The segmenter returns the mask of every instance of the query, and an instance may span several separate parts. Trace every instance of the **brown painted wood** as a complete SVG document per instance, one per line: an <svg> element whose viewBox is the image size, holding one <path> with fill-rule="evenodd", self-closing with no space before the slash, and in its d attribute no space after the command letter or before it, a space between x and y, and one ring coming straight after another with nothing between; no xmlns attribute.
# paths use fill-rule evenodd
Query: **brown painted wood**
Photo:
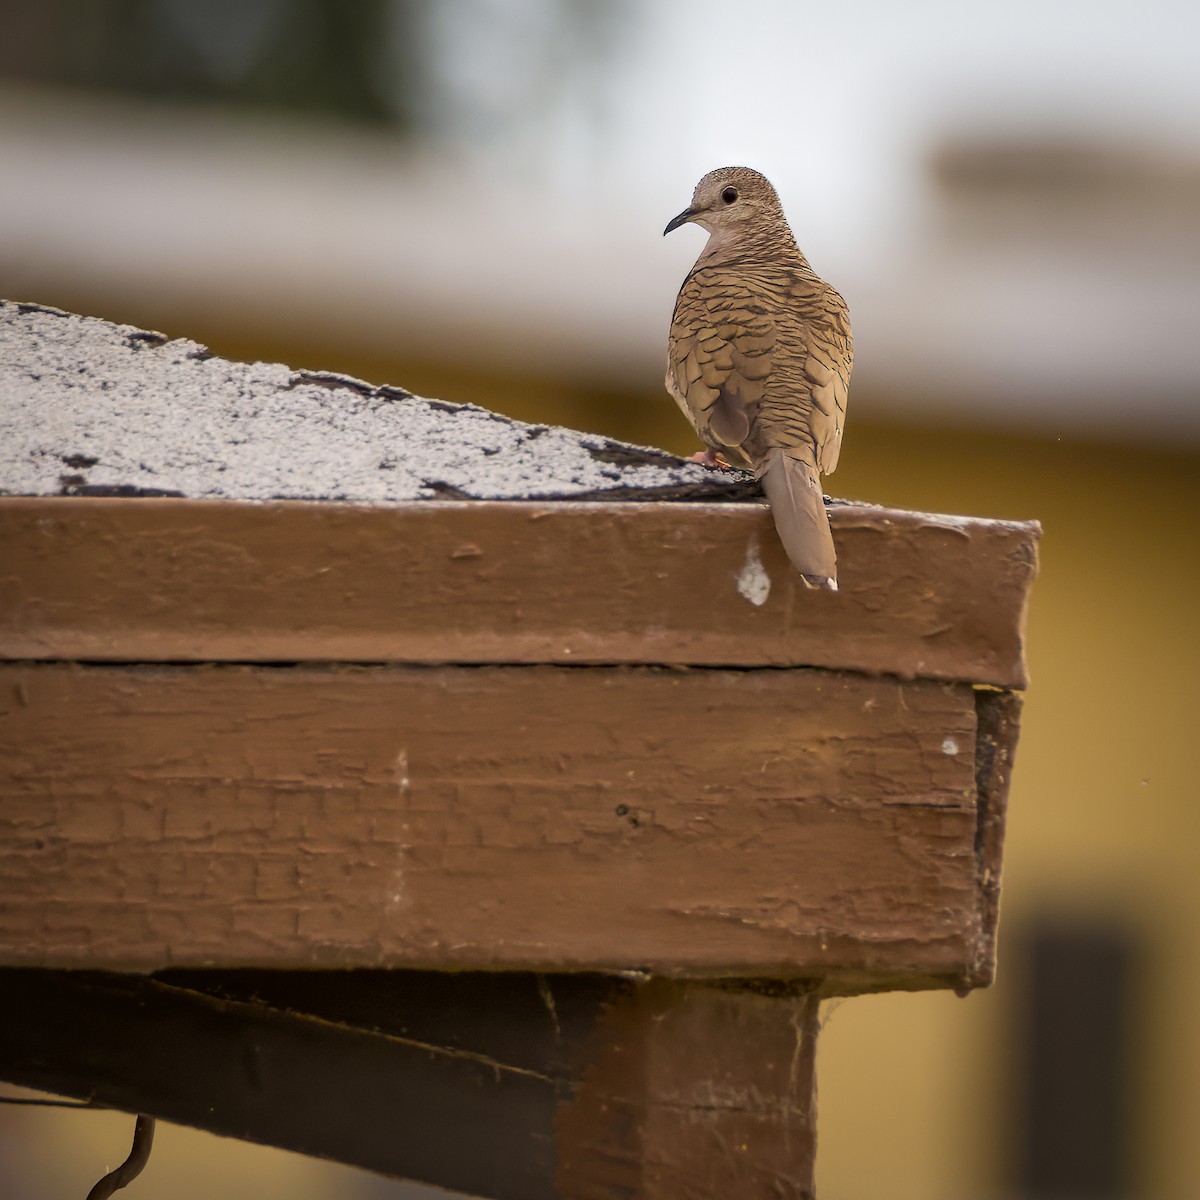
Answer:
<svg viewBox="0 0 1200 1200"><path fill-rule="evenodd" d="M510 1200L704 1200L716 1196L804 1200L812 1194L816 999L804 992L594 976L363 971L269 972L172 971L156 978L99 973L0 969L0 1078L477 1195Z"/></svg>
<svg viewBox="0 0 1200 1200"><path fill-rule="evenodd" d="M839 555L840 593L806 590L787 564L763 504L417 502L381 508L332 503L0 497L0 539L6 559L0 577L0 658L159 661L561 662L813 666L1023 688L1024 609L1036 562L1037 524L936 517L856 505L835 505L830 513Z"/></svg>
<svg viewBox="0 0 1200 1200"><path fill-rule="evenodd" d="M639 988L604 1012L597 1031L597 1050L577 1093L557 1111L558 1195L578 1200L634 1197L638 1200L709 1200L713 1197L737 1197L741 1200L810 1200L814 1196L816 996L780 988L764 992L658 980Z"/></svg>
<svg viewBox="0 0 1200 1200"><path fill-rule="evenodd" d="M810 977L828 992L970 983L992 961L995 912L987 907L977 799L975 692L967 686L824 672L532 667L136 667L18 664L0 667L0 963L147 970L174 964L419 966L444 968L645 970L668 975Z"/></svg>

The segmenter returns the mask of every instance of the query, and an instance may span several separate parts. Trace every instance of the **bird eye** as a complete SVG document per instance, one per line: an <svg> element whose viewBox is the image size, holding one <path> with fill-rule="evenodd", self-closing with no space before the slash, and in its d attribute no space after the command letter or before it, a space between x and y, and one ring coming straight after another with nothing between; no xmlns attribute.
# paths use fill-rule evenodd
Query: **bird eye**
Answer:
<svg viewBox="0 0 1200 1200"><path fill-rule="evenodd" d="M739 193L735 187L730 186L725 188L722 193L722 199L725 204L732 204L738 199Z"/></svg>

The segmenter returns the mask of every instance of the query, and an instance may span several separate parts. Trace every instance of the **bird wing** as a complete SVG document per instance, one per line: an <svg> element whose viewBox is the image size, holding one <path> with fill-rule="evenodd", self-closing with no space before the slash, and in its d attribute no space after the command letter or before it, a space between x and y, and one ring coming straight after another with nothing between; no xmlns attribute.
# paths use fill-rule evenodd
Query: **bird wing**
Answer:
<svg viewBox="0 0 1200 1200"><path fill-rule="evenodd" d="M765 305L726 273L702 268L689 275L680 292L670 330L666 385L704 442L715 449L738 452L733 457L750 461L741 449L750 435L754 415L763 397L778 333Z"/></svg>
<svg viewBox="0 0 1200 1200"><path fill-rule="evenodd" d="M816 452L817 464L823 474L831 474L837 466L845 420L853 351L847 307L841 295L814 275L807 274L796 279L789 291L789 297L803 323L803 377L807 385L809 406L808 422Z"/></svg>

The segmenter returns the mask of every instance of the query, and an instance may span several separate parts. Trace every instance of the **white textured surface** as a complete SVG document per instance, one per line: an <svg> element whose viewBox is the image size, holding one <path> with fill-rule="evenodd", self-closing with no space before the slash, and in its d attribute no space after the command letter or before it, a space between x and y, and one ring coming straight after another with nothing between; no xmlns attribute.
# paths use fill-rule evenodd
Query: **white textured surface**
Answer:
<svg viewBox="0 0 1200 1200"><path fill-rule="evenodd" d="M768 598L771 586L771 580L762 562L757 539L753 537L748 544L745 562L737 577L736 584L739 594L756 607L760 607Z"/></svg>
<svg viewBox="0 0 1200 1200"><path fill-rule="evenodd" d="M203 346L46 308L0 301L0 492L32 496L112 488L233 499L316 498L384 502L445 496L486 499L569 497L716 484L710 471L662 453L624 446L601 437L510 420L482 409L412 397L399 388L377 387L347 377L300 372L278 364L235 362L209 355Z"/></svg>

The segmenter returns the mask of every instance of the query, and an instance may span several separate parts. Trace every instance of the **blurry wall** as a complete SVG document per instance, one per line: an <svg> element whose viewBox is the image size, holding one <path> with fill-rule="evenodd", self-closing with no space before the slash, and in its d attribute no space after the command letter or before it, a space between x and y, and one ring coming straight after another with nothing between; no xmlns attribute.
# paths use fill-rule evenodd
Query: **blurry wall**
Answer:
<svg viewBox="0 0 1200 1200"><path fill-rule="evenodd" d="M1200 435L1200 144L1199 13L1186 4L1012 0L1004 9L920 0L899 9L876 0L827 5L746 0L733 16L714 0L633 3L537 0L187 2L183 0L0 0L0 292L197 338L225 354L341 370L541 421L556 421L691 453L695 441L661 388L662 344L675 290L699 248L699 235L658 236L704 170L734 160L761 167L778 183L802 247L849 299L859 348L844 456L829 489L853 498L927 510L1041 519L1046 531L1028 633L1032 678L1012 793L997 986L965 1000L942 994L861 997L830 1008L821 1048L820 1194L922 1200L1056 1196L1187 1198L1200 1194L1200 873L1200 811L1191 679L1200 660L1197 626ZM145 1180L176 1194L398 1195L400 1185L178 1130L163 1135ZM96 1156L125 1153L122 1118L0 1110L0 1178L12 1195L62 1194L64 1171L97 1177Z"/></svg>
<svg viewBox="0 0 1200 1200"><path fill-rule="evenodd" d="M848 433L838 492L921 509L1039 518L1046 528L1028 628L1031 679L1013 782L1003 887L998 979L994 989L960 1000L948 994L859 998L842 1004L830 1017L820 1048L821 1148L817 1164L828 1197L877 1195L884 1169L889 1195L905 1197L1095 1196L1188 1197L1200 1190L1200 1149L1191 1133L1200 1110L1200 1043L1193 1018L1200 1005L1200 902L1198 777L1191 676L1200 655L1194 600L1200 580L1195 541L1200 502L1195 455L935 431L861 428ZM1095 931L1132 939L1138 972L1128 1008L1103 1041L1084 1042L1069 1060L1072 1078L1047 1081L1063 1099L1055 1120L1065 1153L1072 1125L1086 1119L1090 1092L1106 1085L1116 1090L1123 1122L1113 1133L1120 1154L1105 1186L1064 1186L1055 1193L1022 1185L1022 1161L1034 1137L1024 1079L1029 1040L1036 1035L1032 943L1042 931L1064 929L1086 936ZM1063 1001L1080 1029L1126 982L1116 976L1060 980ZM1128 1038L1133 1059L1127 1076L1096 1081L1089 1069L1110 1050L1109 1038ZM1100 1122L1086 1146L1088 1160L1103 1159L1110 1148ZM1073 1160L1086 1182L1092 1164L1075 1152Z"/></svg>

